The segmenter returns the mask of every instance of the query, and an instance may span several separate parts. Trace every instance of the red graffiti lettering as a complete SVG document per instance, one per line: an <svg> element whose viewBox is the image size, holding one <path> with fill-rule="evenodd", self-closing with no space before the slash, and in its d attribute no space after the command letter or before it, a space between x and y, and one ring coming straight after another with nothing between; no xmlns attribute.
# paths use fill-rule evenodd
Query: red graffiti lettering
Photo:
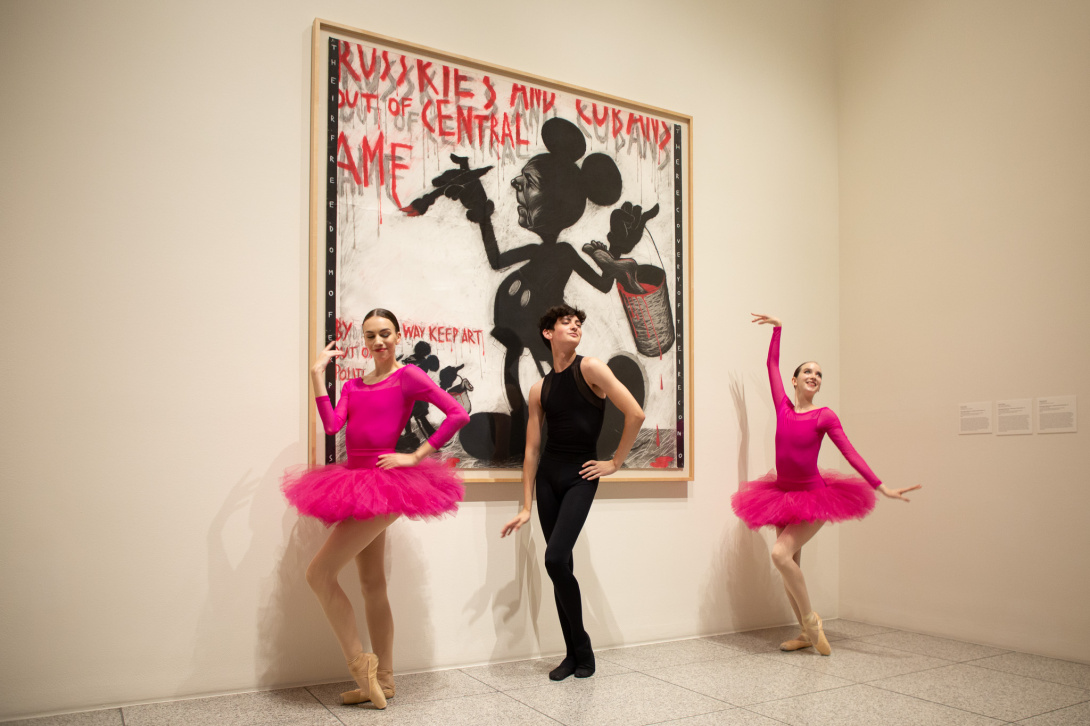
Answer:
<svg viewBox="0 0 1090 726"><path fill-rule="evenodd" d="M673 138L668 124L664 123L662 125L662 135L659 137L658 150L662 151L671 140Z"/></svg>
<svg viewBox="0 0 1090 726"><path fill-rule="evenodd" d="M401 161L398 156L398 149L405 149L408 153L410 159L413 147L411 145L399 143L390 143L390 149L391 193L394 202L399 208L403 206L398 196L397 189L398 176L397 174L398 170L408 170L410 165Z"/></svg>
<svg viewBox="0 0 1090 726"><path fill-rule="evenodd" d="M350 108L355 108L359 100L359 93L354 91L351 96L351 100L348 100L348 96L345 90L341 89L338 89L338 108L342 108L346 106Z"/></svg>
<svg viewBox="0 0 1090 726"><path fill-rule="evenodd" d="M474 116L473 109L468 107L458 106L456 110L457 116L456 126L457 128L457 143L462 144L463 136L468 138L470 144L472 144L473 138L473 131L472 127Z"/></svg>
<svg viewBox="0 0 1090 726"><path fill-rule="evenodd" d="M473 91L467 90L463 90L461 86L462 81L467 81L471 80L469 76L462 74L456 68L454 71L454 87L456 99L467 98L473 98L475 94Z"/></svg>
<svg viewBox="0 0 1090 726"><path fill-rule="evenodd" d="M374 148L372 147L366 137L361 141L361 152L360 165L363 170L363 186L369 186L370 178L370 171L376 159L378 160L379 178L379 183L385 186L385 167L383 163L383 155L384 135L379 131ZM359 176L356 175L357 184L359 184Z"/></svg>
<svg viewBox="0 0 1090 726"><path fill-rule="evenodd" d="M392 66L389 57L389 51L382 51L382 58L384 62L384 68L379 80L384 81L388 79Z"/></svg>
<svg viewBox="0 0 1090 726"><path fill-rule="evenodd" d="M512 87L509 106L513 108L516 106L516 101L521 98L523 108L529 108L529 104L527 98L527 91L525 85L514 83Z"/></svg>
<svg viewBox="0 0 1090 726"><path fill-rule="evenodd" d="M512 146L513 148L516 143L514 139L508 115L505 111L503 115L502 130L501 145L506 144L509 138Z"/></svg>
<svg viewBox="0 0 1090 726"><path fill-rule="evenodd" d="M340 67L347 71L350 76L357 82L361 80L359 73L353 68L351 56L351 48L350 44L340 41L338 57Z"/></svg>
<svg viewBox="0 0 1090 726"><path fill-rule="evenodd" d="M521 137L521 114L516 114L515 119L515 138L518 145L528 146L530 141Z"/></svg>
<svg viewBox="0 0 1090 726"><path fill-rule="evenodd" d="M357 52L359 57L362 73L369 81L377 69L377 59L376 54L377 52L375 48L371 48L371 61L369 66L366 60L363 48L360 44L356 44Z"/></svg>
<svg viewBox="0 0 1090 726"><path fill-rule="evenodd" d="M489 111L494 107L497 95L495 89L495 87L491 81L489 76L483 76L483 82L486 88L486 103L484 107L484 111Z"/></svg>
<svg viewBox="0 0 1090 726"><path fill-rule="evenodd" d="M350 146L348 145L347 138L344 132L340 132L338 137L337 158L337 164L338 168L345 169L351 173L357 185L361 183L360 175L353 158ZM342 150L347 161L342 162L341 159Z"/></svg>
<svg viewBox="0 0 1090 726"><path fill-rule="evenodd" d="M448 129L446 122L453 121L453 117L448 113L444 113L444 105L451 102L445 98L437 101L436 106L437 124L439 131L439 136L445 138L454 138L455 134L454 129Z"/></svg>
<svg viewBox="0 0 1090 726"><path fill-rule="evenodd" d="M422 61L417 59L416 63L417 71L418 87L422 93L426 91L425 85L430 86L437 96L439 94L438 89L433 81L434 74L429 74L428 70L431 66L433 62Z"/></svg>
<svg viewBox="0 0 1090 726"><path fill-rule="evenodd" d="M576 98L576 111L582 120L588 124L593 124L592 118L586 114L582 101Z"/></svg>

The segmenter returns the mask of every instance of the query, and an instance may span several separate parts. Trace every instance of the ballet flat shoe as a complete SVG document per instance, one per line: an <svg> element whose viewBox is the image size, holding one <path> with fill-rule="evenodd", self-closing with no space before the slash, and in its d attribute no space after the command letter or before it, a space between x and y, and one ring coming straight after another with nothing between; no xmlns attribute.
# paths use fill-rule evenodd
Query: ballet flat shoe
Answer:
<svg viewBox="0 0 1090 726"><path fill-rule="evenodd" d="M364 690L368 691L369 699L377 709L385 709L387 704L383 690L377 679L378 657L372 653L361 653L348 663L348 667L354 679L360 687L361 695Z"/></svg>
<svg viewBox="0 0 1090 726"><path fill-rule="evenodd" d="M790 652L807 648L812 647L812 643L803 631L797 638L786 641L780 644L780 650Z"/></svg>
<svg viewBox="0 0 1090 726"><path fill-rule="evenodd" d="M812 611L804 618L803 623L805 634L811 642L816 651L822 655L827 656L831 654L831 648L823 630L822 620L816 612Z"/></svg>

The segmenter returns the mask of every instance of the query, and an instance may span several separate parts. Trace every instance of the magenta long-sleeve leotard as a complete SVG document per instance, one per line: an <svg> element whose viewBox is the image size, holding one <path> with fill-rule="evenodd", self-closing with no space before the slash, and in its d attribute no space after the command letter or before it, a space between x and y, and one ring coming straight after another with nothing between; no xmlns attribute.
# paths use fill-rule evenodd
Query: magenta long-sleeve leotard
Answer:
<svg viewBox="0 0 1090 726"><path fill-rule="evenodd" d="M349 518L361 519L398 514L414 518L436 516L456 510L464 494L464 488L456 472L443 462L428 457L415 466L381 469L376 466L380 455L394 452L395 445L411 414L414 401L422 400L433 404L447 416L428 441L436 450L446 444L469 419L465 411L450 395L439 388L424 371L413 365L404 365L376 384L366 384L355 378L343 385L336 408L332 406L328 396L317 396L316 404L326 432L333 435L347 424L346 441L347 461L285 475L282 488L287 498L302 514L316 517L329 524Z"/></svg>
<svg viewBox="0 0 1090 726"><path fill-rule="evenodd" d="M732 506L736 514L752 528L768 525L778 526L813 521L839 521L864 517L875 505L874 489L882 483L850 443L835 413L825 406L798 414L785 391L779 368L780 327L774 327L767 362L768 372L777 418L775 445L777 467L766 476L742 484L739 491L732 496ZM831 470L819 470L817 460L822 440L826 433L863 479Z"/></svg>

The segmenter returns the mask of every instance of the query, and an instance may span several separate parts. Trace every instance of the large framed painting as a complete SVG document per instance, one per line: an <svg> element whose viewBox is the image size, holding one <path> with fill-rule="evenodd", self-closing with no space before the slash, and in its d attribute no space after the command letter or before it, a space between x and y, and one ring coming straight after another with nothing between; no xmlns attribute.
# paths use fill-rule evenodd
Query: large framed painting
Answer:
<svg viewBox="0 0 1090 726"><path fill-rule="evenodd" d="M388 308L399 317L403 335L398 355L403 364L418 365L467 409L471 420L442 451L470 481L518 480L523 455L529 388L551 370L551 355L537 328L542 313L563 301L588 313L579 353L604 360L642 404L647 416L624 469L612 479L688 480L693 477L692 118L591 90L316 19L313 32L311 216L311 361L326 343L335 340L346 354L327 370L326 386L334 401L343 383L364 373L371 363L361 337L362 317L373 308ZM399 450L413 450L434 431L443 414L418 402L400 439ZM344 456L343 437L327 437L310 407L311 463L336 461ZM610 457L620 439L623 417L610 405L599 444L599 457Z"/></svg>

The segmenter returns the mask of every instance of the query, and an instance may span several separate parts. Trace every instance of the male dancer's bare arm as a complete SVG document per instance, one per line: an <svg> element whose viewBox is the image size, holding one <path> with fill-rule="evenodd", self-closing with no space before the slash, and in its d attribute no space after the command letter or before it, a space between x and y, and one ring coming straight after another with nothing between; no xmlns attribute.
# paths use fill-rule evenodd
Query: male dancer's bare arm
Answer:
<svg viewBox="0 0 1090 726"><path fill-rule="evenodd" d="M620 442L611 460L586 462L580 472L584 479L595 479L612 474L619 470L630 452L640 428L645 418L644 412L629 390L619 381L607 365L600 360L592 357L583 358L581 371L585 380L596 393L603 393L624 414L624 425Z"/></svg>
<svg viewBox="0 0 1090 726"><path fill-rule="evenodd" d="M501 531L501 538L518 531L520 527L529 521L532 509L534 487L540 456L542 414L541 399L540 400L542 382L538 381L531 388L529 396L529 408L526 435L526 443L522 473L522 479L524 490L524 504L518 515L506 524Z"/></svg>

